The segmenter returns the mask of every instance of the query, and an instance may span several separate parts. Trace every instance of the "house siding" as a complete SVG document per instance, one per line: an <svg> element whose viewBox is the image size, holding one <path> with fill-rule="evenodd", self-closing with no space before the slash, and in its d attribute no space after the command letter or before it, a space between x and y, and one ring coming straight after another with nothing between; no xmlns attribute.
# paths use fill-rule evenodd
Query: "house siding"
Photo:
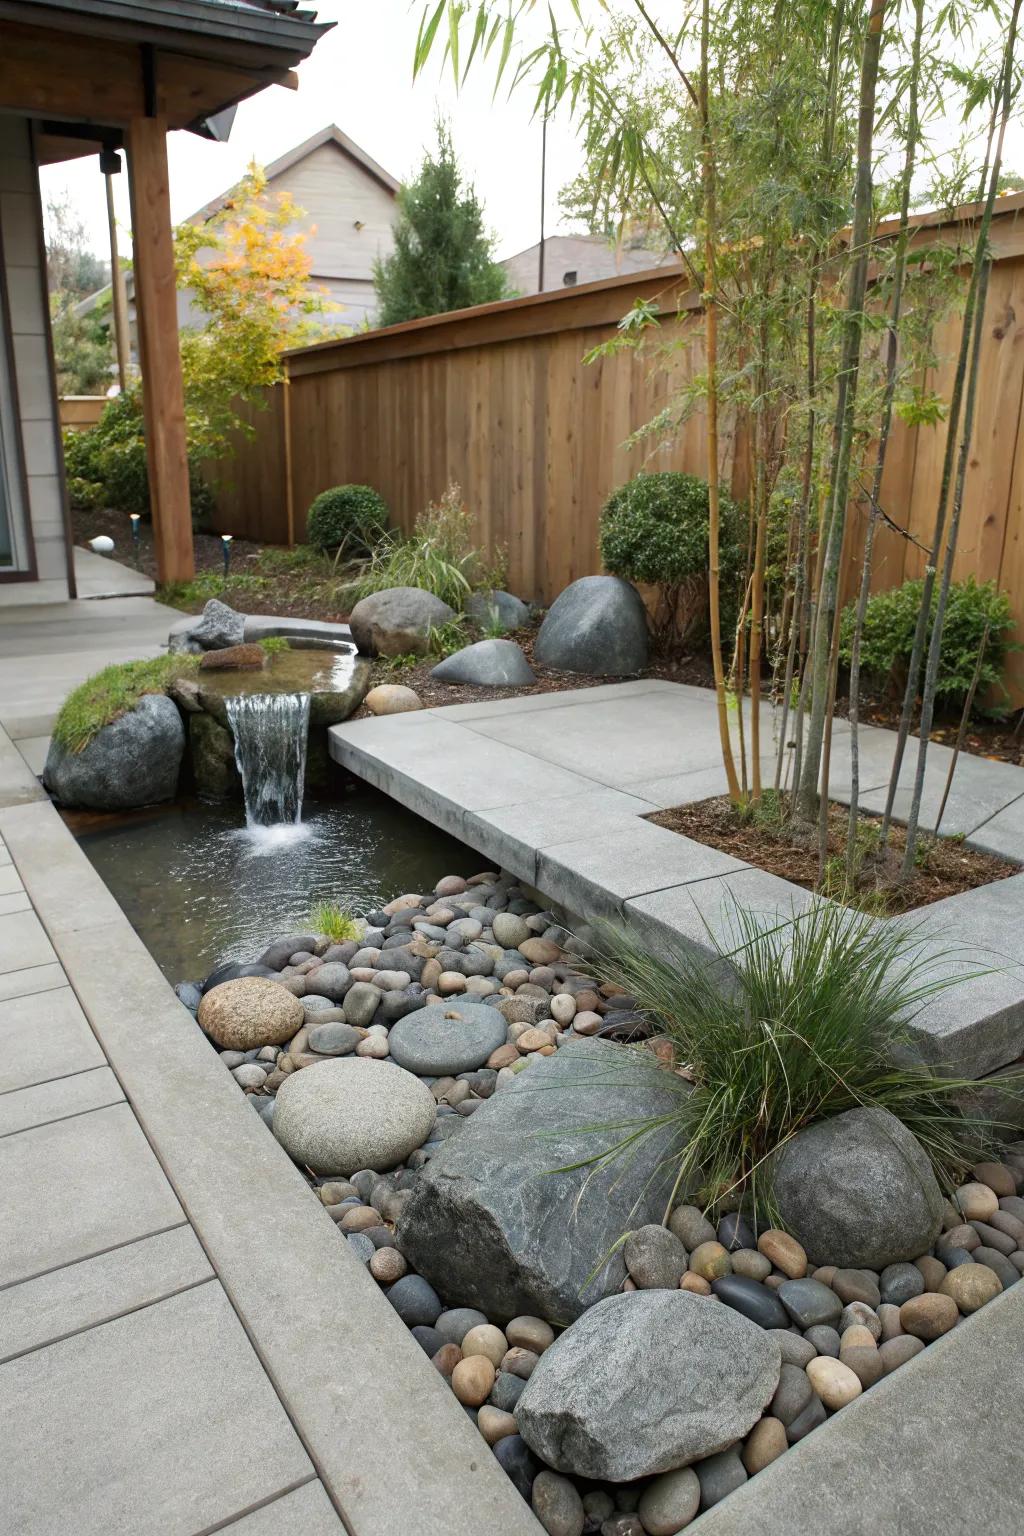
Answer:
<svg viewBox="0 0 1024 1536"><path fill-rule="evenodd" d="M39 235L41 211L29 120L21 116L0 114L0 251L9 306L10 354L13 359L21 458L28 501L27 515L35 557L35 577L7 578L0 586L0 604L58 601L68 598L68 555L63 486L58 456L59 432L56 422L56 398L48 331L48 304Z"/></svg>

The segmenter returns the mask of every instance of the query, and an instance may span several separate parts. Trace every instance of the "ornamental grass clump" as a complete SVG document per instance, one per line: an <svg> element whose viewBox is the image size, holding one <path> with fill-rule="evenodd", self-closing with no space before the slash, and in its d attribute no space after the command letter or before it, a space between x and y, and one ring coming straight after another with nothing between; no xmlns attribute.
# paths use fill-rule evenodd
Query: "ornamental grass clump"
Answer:
<svg viewBox="0 0 1024 1536"><path fill-rule="evenodd" d="M396 587L415 587L432 593L458 612L474 590L501 587L504 582L504 561L500 558L489 567L474 544L474 517L464 503L459 485L452 483L439 503L432 503L418 516L412 533L407 539L394 534L377 546L370 559L342 589L352 603L375 592Z"/></svg>
<svg viewBox="0 0 1024 1536"><path fill-rule="evenodd" d="M358 940L362 937L363 925L349 910L328 899L321 899L315 903L310 912L309 921L313 929L336 943Z"/></svg>
<svg viewBox="0 0 1024 1536"><path fill-rule="evenodd" d="M53 738L60 746L73 753L79 753L85 749L101 729L136 707L144 695L166 693L173 682L198 668L199 657L179 654L110 665L89 678L67 696L54 723Z"/></svg>
<svg viewBox="0 0 1024 1536"><path fill-rule="evenodd" d="M964 1111L955 1100L977 1086L972 1080L943 1076L909 1059L909 1022L931 999L954 983L986 972L960 965L952 975L949 955L915 923L877 923L875 919L817 900L804 912L774 923L736 905L731 917L731 947L713 940L713 956L666 944L655 955L630 932L605 929L593 966L601 979L623 985L671 1045L680 1105L675 1113L631 1128L602 1160L621 1154L637 1140L676 1119L687 1140L676 1169L675 1192L699 1193L709 1208L746 1199L770 1220L776 1221L770 1176L772 1156L805 1126L856 1107L879 1107L898 1117L919 1140L945 1184L991 1149L996 1129L992 1122ZM1009 1091L1021 1092L1024 1073L1004 1080Z"/></svg>

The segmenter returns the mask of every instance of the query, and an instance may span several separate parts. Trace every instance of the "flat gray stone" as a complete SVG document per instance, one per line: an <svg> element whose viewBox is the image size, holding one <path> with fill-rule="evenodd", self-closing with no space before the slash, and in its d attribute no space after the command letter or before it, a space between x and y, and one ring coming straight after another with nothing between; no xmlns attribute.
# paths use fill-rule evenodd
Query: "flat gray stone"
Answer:
<svg viewBox="0 0 1024 1536"><path fill-rule="evenodd" d="M114 1075L107 1066L102 1066L0 1095L0 1139L39 1125L66 1118L122 1101L124 1097Z"/></svg>
<svg viewBox="0 0 1024 1536"><path fill-rule="evenodd" d="M278 1089L272 1127L279 1142L295 1160L320 1174L347 1175L363 1168L383 1171L397 1165L425 1141L435 1123L436 1107L432 1094L412 1074L369 1058L346 1057L324 1060L292 1074Z"/></svg>
<svg viewBox="0 0 1024 1536"><path fill-rule="evenodd" d="M0 1362L130 1312L213 1277L213 1271L192 1229L180 1226L52 1271L6 1290L0 1314Z"/></svg>
<svg viewBox="0 0 1024 1536"><path fill-rule="evenodd" d="M83 1536L106 1536L113 1531L133 1532L133 1536L185 1536L207 1529L294 1485L311 1471L309 1459L219 1284L211 1282L5 1364L0 1370L0 1409L5 1427L4 1522L21 1536L52 1536L56 1527ZM39 1448L51 1440L62 1449L40 1469Z"/></svg>
<svg viewBox="0 0 1024 1536"><path fill-rule="evenodd" d="M429 1005L399 1020L391 1029L389 1037L391 1056L398 1065L420 1075L437 1076L475 1070L484 1065L491 1053L506 1042L507 1028L504 1018L492 1007L454 999L450 1002Z"/></svg>
<svg viewBox="0 0 1024 1536"><path fill-rule="evenodd" d="M104 1056L73 992L60 971L61 986L35 994L31 993L0 1002L0 1093L31 1086L53 1077L80 1072L103 1065ZM39 967L48 972L51 967Z"/></svg>
<svg viewBox="0 0 1024 1536"><path fill-rule="evenodd" d="M0 1141L0 1185L5 1193L5 1241L0 1247L0 1284L8 1284L183 1222L183 1212L129 1106L123 1103L21 1132Z"/></svg>
<svg viewBox="0 0 1024 1536"><path fill-rule="evenodd" d="M647 1291L607 1297L585 1312L540 1358L515 1408L520 1433L533 1452L559 1472L620 1483L660 1473L724 1450L747 1433L775 1392L780 1376L780 1348L771 1335L734 1311L677 1289Z"/></svg>
<svg viewBox="0 0 1024 1536"><path fill-rule="evenodd" d="M520 646L512 641L495 638L478 641L448 656L431 670L431 676L440 681L481 686L505 687L528 686L537 680Z"/></svg>

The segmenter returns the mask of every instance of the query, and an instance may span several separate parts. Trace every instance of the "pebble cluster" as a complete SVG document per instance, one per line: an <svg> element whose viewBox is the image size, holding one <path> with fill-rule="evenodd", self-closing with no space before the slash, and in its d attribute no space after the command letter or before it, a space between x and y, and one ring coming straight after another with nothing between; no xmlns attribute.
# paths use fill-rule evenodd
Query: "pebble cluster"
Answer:
<svg viewBox="0 0 1024 1536"><path fill-rule="evenodd" d="M624 1242L625 1291L678 1290L734 1310L770 1334L782 1356L777 1385L762 1414L741 1440L692 1464L627 1483L568 1475L545 1465L519 1432L516 1405L557 1331L540 1316L519 1316L499 1327L480 1310L450 1305L409 1263L396 1244L395 1225L424 1165L479 1107L538 1058L591 1034L640 1042L670 1065L670 1055L628 996L611 986L596 986L579 957L585 947L513 882L487 872L468 881L447 876L429 896L405 895L367 917L364 938L339 945L313 935L282 939L251 966L224 967L200 989L183 984L178 993L221 1049L221 1059L264 1119L273 1124L276 1094L313 1063L345 1056L392 1060L427 1088L437 1109L426 1138L389 1171L306 1172L316 1196L471 1418L549 1536L672 1536L837 1412L1013 1284L1024 1271L1024 1142L1005 1149L1002 1162L981 1163L945 1206L941 1234L930 1252L878 1271L811 1264L802 1245L785 1231L759 1228L735 1212L714 1223L694 1205L676 1207L667 1226L643 1225ZM246 1042L250 1027L276 1043ZM476 1055L458 1054L471 1035Z"/></svg>

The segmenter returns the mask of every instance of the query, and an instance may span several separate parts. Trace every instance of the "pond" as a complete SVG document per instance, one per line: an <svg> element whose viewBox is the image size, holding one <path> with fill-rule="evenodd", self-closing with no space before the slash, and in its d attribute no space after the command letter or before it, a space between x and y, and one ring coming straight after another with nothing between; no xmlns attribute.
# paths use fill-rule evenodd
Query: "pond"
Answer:
<svg viewBox="0 0 1024 1536"><path fill-rule="evenodd" d="M181 802L114 820L79 833L79 842L170 983L203 978L221 959L253 959L269 941L287 931L307 929L311 906L326 898L356 912L366 911L402 892L431 890L442 874L470 875L486 865L483 857L369 786L360 786L340 801L306 801L301 826L244 827L240 805Z"/></svg>

